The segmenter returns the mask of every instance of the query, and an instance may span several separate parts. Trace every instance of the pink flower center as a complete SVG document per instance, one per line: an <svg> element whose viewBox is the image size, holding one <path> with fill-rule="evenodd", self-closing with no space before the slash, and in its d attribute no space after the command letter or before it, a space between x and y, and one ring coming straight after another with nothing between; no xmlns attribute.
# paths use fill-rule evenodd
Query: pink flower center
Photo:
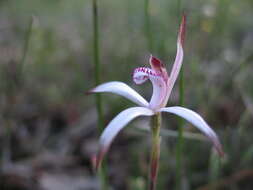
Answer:
<svg viewBox="0 0 253 190"><path fill-rule="evenodd" d="M167 102L166 98L168 77L166 70L158 59L151 57L150 61L152 68L142 67L136 68L133 73L133 81L137 84L141 84L145 82L149 79L151 82L153 86L153 93L151 99L149 103L149 107L153 110L156 110L160 108L165 106Z"/></svg>

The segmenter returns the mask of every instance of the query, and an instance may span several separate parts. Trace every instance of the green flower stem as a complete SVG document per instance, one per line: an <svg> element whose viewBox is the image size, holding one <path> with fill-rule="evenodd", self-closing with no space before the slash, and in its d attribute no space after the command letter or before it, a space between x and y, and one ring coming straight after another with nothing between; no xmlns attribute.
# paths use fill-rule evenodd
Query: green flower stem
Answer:
<svg viewBox="0 0 253 190"><path fill-rule="evenodd" d="M95 69L95 83L96 85L100 84L100 68L99 49L99 33L98 14L98 9L97 0L92 0L93 10L92 8L93 16L93 57ZM98 117L98 124L99 132L102 133L103 129L103 122L104 124L102 105L102 99L100 94L96 94L96 106ZM103 190L107 190L108 188L108 186L106 174L106 169L105 161L102 166L98 173L101 183L101 189Z"/></svg>
<svg viewBox="0 0 253 190"><path fill-rule="evenodd" d="M160 150L161 137L160 137L161 119L161 113L157 113L157 114L153 116L151 122L152 140L152 148L150 158L150 164L149 183L149 190L155 190L156 188L157 178L159 166Z"/></svg>

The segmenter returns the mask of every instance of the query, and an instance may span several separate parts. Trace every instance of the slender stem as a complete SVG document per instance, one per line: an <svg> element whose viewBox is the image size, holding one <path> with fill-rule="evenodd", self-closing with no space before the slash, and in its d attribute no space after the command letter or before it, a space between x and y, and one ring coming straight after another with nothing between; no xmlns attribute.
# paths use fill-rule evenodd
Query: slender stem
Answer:
<svg viewBox="0 0 253 190"><path fill-rule="evenodd" d="M96 85L100 84L100 67L99 50L99 34L98 15L98 9L97 0L93 0L93 55L95 70L95 83ZM102 132L103 128L103 122L102 103L101 96L100 94L96 94L96 104L98 116L98 121L99 131Z"/></svg>
<svg viewBox="0 0 253 190"><path fill-rule="evenodd" d="M159 166L160 150L161 137L160 137L161 119L161 113L158 113L152 117L151 129L152 133L152 148L150 158L150 165L149 184L149 190L155 190L156 188L157 178Z"/></svg>
<svg viewBox="0 0 253 190"><path fill-rule="evenodd" d="M180 117L179 122L179 130L178 141L176 149L176 161L177 159L176 166L176 189L179 190L183 188L181 188L182 180L182 158L184 141L183 128L183 121ZM182 106L183 106L184 102L184 69L182 64L181 70L179 76L179 105ZM180 24L181 14L181 0L177 0L178 4L177 3L178 9L178 14L179 22Z"/></svg>
<svg viewBox="0 0 253 190"><path fill-rule="evenodd" d="M152 34L150 26L150 17L149 12L150 0L145 0L145 7L144 5L145 11L144 9L145 17L145 30L148 47L148 49L151 53L153 50L153 45Z"/></svg>
<svg viewBox="0 0 253 190"><path fill-rule="evenodd" d="M181 119L179 119L179 128L178 137L178 141L176 149L176 161L177 159L176 166L176 189L181 189L182 173L182 157L184 141L183 128L183 120ZM180 74L179 95L179 105L182 106L183 106L184 100L184 95L183 97L184 91L184 87L183 72L183 68L182 66Z"/></svg>
<svg viewBox="0 0 253 190"><path fill-rule="evenodd" d="M100 84L100 72L101 74L100 68L99 49L99 33L98 14L98 7L97 0L93 0L92 2L93 8L92 6L93 14L93 57L95 69L95 83L96 85ZM102 99L100 94L96 94L96 106L98 117L98 124L99 132L101 133L103 130L103 122L104 124L102 105ZM107 190L108 188L105 165L105 161L103 165L100 169L98 173L101 183L101 189L103 190Z"/></svg>

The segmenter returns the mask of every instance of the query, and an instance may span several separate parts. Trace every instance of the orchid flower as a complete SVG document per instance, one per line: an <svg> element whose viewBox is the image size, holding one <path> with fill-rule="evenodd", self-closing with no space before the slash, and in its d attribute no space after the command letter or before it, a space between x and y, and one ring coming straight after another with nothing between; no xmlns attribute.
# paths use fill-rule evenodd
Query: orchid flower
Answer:
<svg viewBox="0 0 253 190"><path fill-rule="evenodd" d="M168 75L164 64L158 59L151 55L149 61L151 68L145 67L140 67L135 69L132 76L133 80L136 84L142 84L148 80L152 83L153 89L153 93L150 101L148 102L137 92L126 84L125 83L116 81L104 83L91 90L90 93L95 93L108 92L120 95L130 100L138 105L138 107L132 107L125 110L118 114L108 125L103 132L100 138L99 149L95 162L95 167L98 168L104 156L108 150L113 140L120 131L131 121L137 117L142 116L152 116L162 112L172 113L185 119L202 132L213 144L215 148L220 155L223 155L222 147L216 134L203 119L199 114L189 109L179 106L165 107L167 103L181 67L183 59L183 45L185 29L185 16L183 16L179 31L177 42L177 51L175 61L170 75Z"/></svg>

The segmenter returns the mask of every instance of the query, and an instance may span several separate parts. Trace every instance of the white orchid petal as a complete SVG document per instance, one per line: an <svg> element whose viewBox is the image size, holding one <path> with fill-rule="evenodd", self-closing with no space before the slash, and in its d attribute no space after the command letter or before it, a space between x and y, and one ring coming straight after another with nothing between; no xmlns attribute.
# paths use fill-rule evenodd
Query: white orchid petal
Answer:
<svg viewBox="0 0 253 190"><path fill-rule="evenodd" d="M183 107L175 106L176 107L171 107L161 108L160 111L163 112L167 112L175 114L185 119L189 122L191 123L207 136L212 142L214 145L214 146L218 152L221 156L224 154L222 148L222 147L216 134L203 119L200 115L193 111Z"/></svg>
<svg viewBox="0 0 253 190"><path fill-rule="evenodd" d="M89 92L91 93L95 93L108 92L120 95L130 100L138 105L146 107L148 107L149 104L148 103L142 96L130 87L124 83L123 82L113 81L114 82L110 82L104 83L96 87Z"/></svg>
<svg viewBox="0 0 253 190"><path fill-rule="evenodd" d="M103 132L100 138L100 145L99 152L96 159L96 169L99 166L111 143L116 136L130 121L139 116L150 116L154 115L154 112L151 110L147 108L143 107L133 107L125 110L118 114L108 125Z"/></svg>
<svg viewBox="0 0 253 190"><path fill-rule="evenodd" d="M103 132L100 138L100 141L101 145L106 146L108 146L116 135L117 135L120 130L132 120L137 117L142 115L145 116L149 116L154 115L154 112L151 110L147 108L143 107L133 107L125 110L118 114L108 125Z"/></svg>
<svg viewBox="0 0 253 190"><path fill-rule="evenodd" d="M179 73L182 65L184 53L183 50L183 46L185 31L186 20L185 16L183 16L179 31L177 43L177 52L175 60L170 74L168 84L167 99L168 99L174 86Z"/></svg>

